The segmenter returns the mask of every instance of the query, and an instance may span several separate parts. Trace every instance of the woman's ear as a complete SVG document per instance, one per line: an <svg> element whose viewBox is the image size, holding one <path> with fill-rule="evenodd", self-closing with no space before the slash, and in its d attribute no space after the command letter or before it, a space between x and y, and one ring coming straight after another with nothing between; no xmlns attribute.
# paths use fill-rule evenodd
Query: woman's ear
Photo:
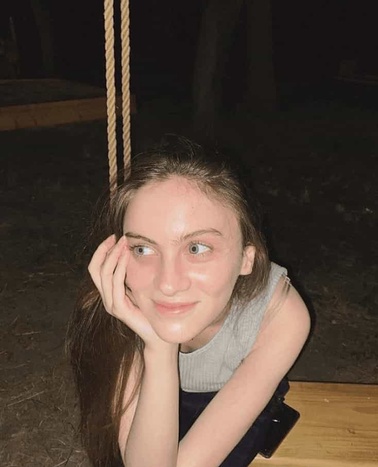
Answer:
<svg viewBox="0 0 378 467"><path fill-rule="evenodd" d="M256 251L254 246L249 245L244 248L241 268L240 275L249 275L252 271L253 266L255 257L255 251Z"/></svg>

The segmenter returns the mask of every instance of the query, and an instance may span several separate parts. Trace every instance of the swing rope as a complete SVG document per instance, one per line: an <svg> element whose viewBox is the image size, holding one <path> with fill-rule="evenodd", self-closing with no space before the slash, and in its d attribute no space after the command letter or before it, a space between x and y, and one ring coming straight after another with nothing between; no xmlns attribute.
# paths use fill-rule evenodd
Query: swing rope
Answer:
<svg viewBox="0 0 378 467"><path fill-rule="evenodd" d="M130 122L130 39L129 32L130 28L129 11L129 0L121 0L121 47L122 51L121 56L122 78L122 110L123 132L123 162L124 178L126 178L130 169L131 151Z"/></svg>
<svg viewBox="0 0 378 467"><path fill-rule="evenodd" d="M117 139L116 116L116 71L115 48L114 9L114 0L104 0L105 54L106 76L107 112L107 128L108 150L109 178L110 196L113 197L117 186ZM131 144L130 135L130 92L129 88L130 78L129 66L130 58L129 31L129 0L120 0L121 20L121 59L122 81L121 89L122 95L122 114L123 126L122 130L123 154L124 176L127 175L130 165Z"/></svg>

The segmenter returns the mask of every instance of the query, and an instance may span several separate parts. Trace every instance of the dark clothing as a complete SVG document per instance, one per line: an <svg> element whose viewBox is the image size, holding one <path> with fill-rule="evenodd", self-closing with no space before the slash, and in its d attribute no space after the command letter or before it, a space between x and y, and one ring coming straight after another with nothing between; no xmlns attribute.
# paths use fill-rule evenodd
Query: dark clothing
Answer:
<svg viewBox="0 0 378 467"><path fill-rule="evenodd" d="M248 431L219 467L247 467L257 455L263 444L272 417L271 413L274 405L283 399L289 388L288 382L285 378L280 384L274 394L271 400L255 421ZM217 393L218 392L196 393L191 393L180 390L180 417L179 436L181 440L202 412Z"/></svg>

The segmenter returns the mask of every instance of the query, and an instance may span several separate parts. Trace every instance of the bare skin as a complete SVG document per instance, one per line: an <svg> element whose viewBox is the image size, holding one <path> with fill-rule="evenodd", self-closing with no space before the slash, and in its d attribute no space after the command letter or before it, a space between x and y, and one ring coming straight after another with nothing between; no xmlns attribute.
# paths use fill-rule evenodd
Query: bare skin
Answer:
<svg viewBox="0 0 378 467"><path fill-rule="evenodd" d="M195 350L208 342L222 325L233 288L239 274L251 274L254 258L254 249L251 245L243 249L237 218L231 209L209 198L184 179L173 178L166 181L147 185L139 190L131 201L125 217L124 226L125 235L116 244L114 235L103 242L93 256L89 270L108 312L124 322L145 341L144 360L145 369L139 393L123 417L118 438L125 466L217 467L241 438L268 402L279 382L294 363L308 335L310 323L307 308L293 287L277 313L267 313L257 340L251 351L230 380L219 392L181 442L178 444L178 402L179 388L178 357L179 345L183 351ZM126 401L133 390L133 376L124 397ZM278 301L279 287L272 301ZM139 362L135 361L135 375ZM125 294L125 282L129 290Z"/></svg>

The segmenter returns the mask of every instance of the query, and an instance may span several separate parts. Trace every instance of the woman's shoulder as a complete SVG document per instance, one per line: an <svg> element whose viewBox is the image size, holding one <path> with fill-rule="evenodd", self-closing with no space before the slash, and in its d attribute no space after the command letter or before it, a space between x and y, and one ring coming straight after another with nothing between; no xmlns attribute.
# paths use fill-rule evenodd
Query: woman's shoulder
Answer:
<svg viewBox="0 0 378 467"><path fill-rule="evenodd" d="M289 280L288 276L288 272L286 268L274 262L271 262L270 272L268 278L267 285L264 291L265 295L269 298L274 294L278 284L279 284L280 280L286 281Z"/></svg>
<svg viewBox="0 0 378 467"><path fill-rule="evenodd" d="M272 262L267 282L265 288L255 297L246 304L236 304L232 312L232 316L227 324L233 329L233 336L238 343L238 347L242 348L241 352L248 352L256 339L267 311L274 300L273 297L279 297L284 291L283 285L290 283L287 274L287 269L277 264Z"/></svg>
<svg viewBox="0 0 378 467"><path fill-rule="evenodd" d="M309 318L309 314L306 306L298 292L292 284L285 268L282 268L286 273L279 275L274 286L261 323L260 333L269 327L270 323L274 321L276 322L283 318L288 327L294 321L298 320L302 317L306 322ZM290 319L286 318L290 315Z"/></svg>
<svg viewBox="0 0 378 467"><path fill-rule="evenodd" d="M271 261L271 266L265 287L253 298L247 303L243 305L237 305L235 311L235 316L246 317L250 314L255 320L258 316L263 314L271 301L281 283L291 283L287 275L287 269Z"/></svg>

